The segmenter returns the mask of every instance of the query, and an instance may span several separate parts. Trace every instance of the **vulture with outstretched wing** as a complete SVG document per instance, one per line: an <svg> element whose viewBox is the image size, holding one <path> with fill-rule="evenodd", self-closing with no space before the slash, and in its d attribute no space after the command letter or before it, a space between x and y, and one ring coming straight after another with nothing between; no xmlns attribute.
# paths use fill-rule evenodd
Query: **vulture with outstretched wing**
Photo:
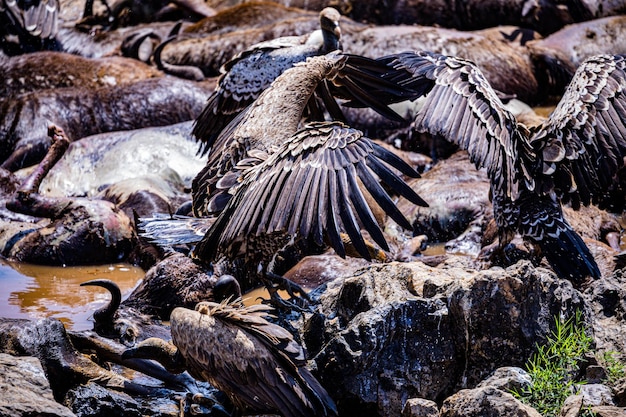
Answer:
<svg viewBox="0 0 626 417"><path fill-rule="evenodd" d="M372 212L372 204L379 206L399 224L409 229L411 225L397 208L381 182L416 204L427 204L397 175L396 171L415 177L419 175L397 156L373 142L359 131L337 121L315 121L302 124L304 111L315 90L322 83L330 83L343 95L360 105L370 107L390 117L399 117L381 102L400 101L406 90L380 78L387 70L387 66L367 58L337 52L313 57L285 71L250 107L231 122L217 138L205 168L193 181L194 213L220 213L194 251L194 256L205 263L214 263L224 258L228 260L243 259L246 264L257 265L262 279L272 275L272 259L281 249L298 241L305 241L315 246L331 245L339 255L345 256L346 251L341 233L347 234L359 255L370 260L370 254L361 232L363 228L380 247L388 249L387 243Z"/></svg>
<svg viewBox="0 0 626 417"><path fill-rule="evenodd" d="M600 201L616 172L622 165L626 147L626 58L619 55L603 55L590 58L581 65L556 108L544 122L535 126L524 126L506 109L477 66L467 60L425 52L406 52L381 58L390 68L387 78L408 88L416 88L415 97L425 95L423 106L412 123L417 130L440 136L468 151L471 159L478 168L486 168L490 179L495 219L499 229L499 247L504 247L516 233L538 246L557 274L580 285L587 277L600 278L600 272L594 258L581 238L563 218L561 203L571 203L574 208Z"/></svg>

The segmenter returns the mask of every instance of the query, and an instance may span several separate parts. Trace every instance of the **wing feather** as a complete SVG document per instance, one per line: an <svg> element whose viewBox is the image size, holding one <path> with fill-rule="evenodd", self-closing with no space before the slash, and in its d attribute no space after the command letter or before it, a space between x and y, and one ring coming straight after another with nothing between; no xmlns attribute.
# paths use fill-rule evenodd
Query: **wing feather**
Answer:
<svg viewBox="0 0 626 417"><path fill-rule="evenodd" d="M401 195L422 201L387 165L388 160L390 165L415 176L410 167L400 159L389 155L385 149L374 144L359 131L348 127L339 122L315 122L307 125L270 156L244 173L235 194L222 214L229 217L216 222L223 229L207 232L205 240L218 240L218 245L224 253L232 240L245 236L283 232L321 244L326 238L339 255L345 256L345 248L341 239L341 233L346 232L360 254L369 259L369 253L361 233L361 228L365 229L382 248L388 249L384 236L372 213L370 206L375 201L397 222L408 229L411 225L397 208L378 180L382 181ZM360 180L372 196L374 201L369 201L358 186Z"/></svg>
<svg viewBox="0 0 626 417"><path fill-rule="evenodd" d="M303 226L300 219L308 218L307 214L306 205L308 200L311 199L311 194L310 187L315 175L310 172L311 168L307 165L300 168L301 175L299 177L295 182L302 184L297 189L294 199L292 219L289 223L288 234L293 235L301 230L303 234L307 235L308 231L303 230Z"/></svg>
<svg viewBox="0 0 626 417"><path fill-rule="evenodd" d="M626 70L626 58L621 55L599 55L588 59L580 65L559 103L548 119L534 130L531 142L539 157L551 164L544 164L543 189L554 190L564 203L580 201L584 205L600 201L603 193L611 183L616 172L623 164L623 158L626 154Z"/></svg>
<svg viewBox="0 0 626 417"><path fill-rule="evenodd" d="M341 231L339 227L338 216L340 208L337 202L337 195L339 191L337 189L337 178L334 170L329 172L328 177L328 193L330 200L330 205L327 200L325 203L326 211L326 222L328 237L331 245L338 255L342 257L346 256L345 247L341 238L340 233Z"/></svg>
<svg viewBox="0 0 626 417"><path fill-rule="evenodd" d="M346 170L342 169L336 171L338 190L336 198L333 198L333 204L335 207L339 207L339 213L343 227L350 238L351 241L357 251L364 259L371 260L369 253L361 232L354 212L351 206L347 195L349 186L346 176Z"/></svg>
<svg viewBox="0 0 626 417"><path fill-rule="evenodd" d="M318 232L319 226L319 217L316 213L320 211L310 210L306 210L306 201L303 201L301 208L302 213L299 227L302 235L307 236L312 235L314 241L318 246L322 246L322 234ZM319 201L320 190L320 186L322 175L309 175L308 179L310 180L308 187L308 192L304 195L309 197L309 201L314 202ZM290 232L295 234L295 231Z"/></svg>
<svg viewBox="0 0 626 417"><path fill-rule="evenodd" d="M383 249L388 251L389 249L388 245L380 228L356 180L358 174L355 172L355 166L349 166L350 173L347 177L349 184L349 189L350 201L352 202L362 224L376 243ZM358 162L358 164L362 164L362 162Z"/></svg>
<svg viewBox="0 0 626 417"><path fill-rule="evenodd" d="M324 234L327 227L327 216L322 215L327 212L326 207L328 199L329 186L328 185L328 177L329 173L328 170L320 170L319 179L317 213L310 214L317 219L316 223L317 227L315 228L313 237L315 243L321 246L324 241Z"/></svg>
<svg viewBox="0 0 626 417"><path fill-rule="evenodd" d="M530 148L525 136L518 133L518 125L513 115L506 109L477 66L470 61L427 52L406 52L383 58L393 69L390 73L389 77L416 91L416 96L426 93L425 102L422 109L416 116L413 125L417 130L440 136L468 151L472 162L479 168L486 167L488 173L493 182L498 181L505 189L507 194L516 197L519 193L518 185L521 179L531 183L533 179L525 175L534 161L524 159L532 156L532 152L527 152ZM507 178L497 177L504 172L508 174ZM430 82L430 88L423 88L426 82ZM513 165L526 165L523 170ZM502 170L503 164L511 165Z"/></svg>
<svg viewBox="0 0 626 417"><path fill-rule="evenodd" d="M205 107L195 122L192 133L200 143L200 151L203 155L214 146L216 140L220 133L238 114L244 110L260 96L280 74L297 62L305 61L308 56L316 54L318 48L314 45L305 45L308 35L279 38L253 45L230 60L221 68L222 74L218 80L218 86L207 102Z"/></svg>

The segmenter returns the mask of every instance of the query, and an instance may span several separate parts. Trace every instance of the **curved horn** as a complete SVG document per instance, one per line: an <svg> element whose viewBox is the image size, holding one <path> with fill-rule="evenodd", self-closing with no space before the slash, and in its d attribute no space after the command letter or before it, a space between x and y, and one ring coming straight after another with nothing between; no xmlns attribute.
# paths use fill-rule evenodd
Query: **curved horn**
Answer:
<svg viewBox="0 0 626 417"><path fill-rule="evenodd" d="M132 58L148 63L153 52L153 51L148 52L147 56L140 56L142 52L141 48L145 40L149 38L158 42L162 41L158 35L151 31L142 33L136 33L125 38L122 43L121 50L123 56Z"/></svg>
<svg viewBox="0 0 626 417"><path fill-rule="evenodd" d="M151 337L142 341L134 348L126 349L121 356L122 359L151 359L156 361L162 365L168 371L176 374L186 371L185 363L183 358L178 351L177 347L171 343L159 338Z"/></svg>
<svg viewBox="0 0 626 417"><path fill-rule="evenodd" d="M98 286L107 289L111 295L111 300L106 306L99 309L94 312L93 316L96 323L101 323L112 322L115 314L121 303L122 296L121 295L121 291L118 285L113 281L106 279L97 279L81 283L80 286Z"/></svg>
<svg viewBox="0 0 626 417"><path fill-rule="evenodd" d="M163 62L161 58L161 54L165 46L177 38L173 35L161 43L156 47L153 53L153 59L158 69L168 74L178 76L182 78L198 81L201 81L205 79L204 74L200 68L193 66L182 65L178 66Z"/></svg>

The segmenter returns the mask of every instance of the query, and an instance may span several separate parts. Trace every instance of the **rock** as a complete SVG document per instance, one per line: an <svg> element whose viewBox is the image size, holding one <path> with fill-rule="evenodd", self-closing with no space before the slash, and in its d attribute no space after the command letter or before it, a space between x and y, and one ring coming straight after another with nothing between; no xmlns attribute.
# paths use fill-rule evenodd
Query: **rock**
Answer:
<svg viewBox="0 0 626 417"><path fill-rule="evenodd" d="M607 386L603 384L585 384L580 386L580 393L583 397L583 406L611 406L615 405L613 401L613 395L611 389Z"/></svg>
<svg viewBox="0 0 626 417"><path fill-rule="evenodd" d="M48 396L67 405L79 416L142 416L146 415L161 416L178 416L179 401L174 397L180 393L188 391L210 396L216 391L206 384L199 385L188 375L173 375L152 361L132 360L121 360L121 354L125 347L109 340L100 338L91 332L68 334L60 321L55 319L30 320L0 318L0 352L21 357L34 356L41 362L42 374L48 377L50 394L41 399L42 405ZM106 362L121 365L142 373L146 376L137 377L133 373L133 380L108 365L98 365ZM59 405L67 413L59 414L25 414L23 416L74 416L68 409ZM25 386L28 382L26 378L11 380L12 384ZM6 373L0 372L0 387L4 386L1 377ZM0 413L3 417L16 415Z"/></svg>
<svg viewBox="0 0 626 417"><path fill-rule="evenodd" d="M454 344L452 339L440 336L451 332L447 307L442 300L417 298L409 290L411 270L403 267L385 265L363 270L352 278L336 280L328 284L329 290L321 295L322 313L326 320L323 336L327 341L323 348L314 358L322 383L328 391L332 392L340 410L348 408L353 412L380 413L384 415L398 415L405 401L413 397L436 398L442 390L450 390L453 384L452 377L454 370ZM309 326L308 335L315 334L315 326ZM424 367L426 358L430 366Z"/></svg>
<svg viewBox="0 0 626 417"><path fill-rule="evenodd" d="M614 392L614 397L617 405L621 407L626 407L626 378L621 378L615 383L613 388Z"/></svg>
<svg viewBox="0 0 626 417"><path fill-rule="evenodd" d="M586 367L585 372L585 380L590 384L597 384L607 379L607 374L605 370L602 366L593 364L595 365L590 365Z"/></svg>
<svg viewBox="0 0 626 417"><path fill-rule="evenodd" d="M0 399L0 415L16 417L22 416L59 417L69 417L74 415L69 409L55 401L49 383L39 360L33 357L17 357L0 352L0 391L2 395Z"/></svg>
<svg viewBox="0 0 626 417"><path fill-rule="evenodd" d="M0 318L0 352L6 353L17 356L33 356L39 359L49 381L55 399L61 401L69 389L92 380L108 387L123 390L132 390L136 393L153 393L153 390L142 387L115 373L100 367L86 356L76 350L69 339L62 323L56 319L27 320Z"/></svg>
<svg viewBox="0 0 626 417"><path fill-rule="evenodd" d="M140 417L148 415L155 417L175 417L179 415L177 410L173 403L169 403L169 407L159 407L159 400L157 399L150 403L142 405L126 394L108 390L94 383L79 386L69 391L66 396L64 403L73 410L76 416L81 417L106 417L114 415L121 417Z"/></svg>
<svg viewBox="0 0 626 417"><path fill-rule="evenodd" d="M531 376L523 369L516 367L504 367L496 369L496 371L487 378L478 384L477 388L488 387L496 388L506 392L513 390L517 390L520 391L530 386L532 382Z"/></svg>
<svg viewBox="0 0 626 417"><path fill-rule="evenodd" d="M560 417L576 417L580 415L582 411L587 410L596 406L614 406L611 389L608 386L600 384L586 384L578 387L579 388L579 392L566 398L560 412Z"/></svg>
<svg viewBox="0 0 626 417"><path fill-rule="evenodd" d="M436 402L420 398L413 398L408 400L407 400L402 410L402 417L439 417L439 412Z"/></svg>
<svg viewBox="0 0 626 417"><path fill-rule="evenodd" d="M597 406L591 408L591 412L597 417L626 417L626 408L623 408L611 406Z"/></svg>
<svg viewBox="0 0 626 417"><path fill-rule="evenodd" d="M587 303L593 311L592 318L593 316L592 326L597 350L602 352L607 351L626 352L626 270L616 270L612 275L607 275L599 280L592 281L583 293L585 299Z"/></svg>
<svg viewBox="0 0 626 417"><path fill-rule="evenodd" d="M588 318L588 311L579 292L574 289L569 281L558 279L551 271L541 268L534 268L529 261L522 261L504 270L495 267L472 276L467 270L455 271L458 275L452 285L440 296L445 295L454 324L454 336L461 351L461 361L464 365L464 370L459 386L473 386L500 366L522 366L534 350L537 343L544 343L547 335L551 333L556 315L570 316L577 310L583 310ZM427 275L426 279L436 281Z"/></svg>
<svg viewBox="0 0 626 417"><path fill-rule="evenodd" d="M540 417L542 416L534 409L522 403L510 394L492 387L484 387L473 389L465 389L458 392L445 400L442 406L440 414L441 417Z"/></svg>
<svg viewBox="0 0 626 417"><path fill-rule="evenodd" d="M559 417L577 417L582 408L583 404L583 396L579 394L577 395L572 395L566 398L560 410Z"/></svg>
<svg viewBox="0 0 626 417"><path fill-rule="evenodd" d="M320 380L327 390L333 394L340 411L355 413L377 413L382 416L398 415L409 397L441 401L457 390L476 385L496 369L503 366L522 366L530 356L536 343L542 343L550 333L556 315L570 316L578 309L588 312L579 293L567 281L558 279L548 270L532 267L529 262L521 262L505 270L498 268L477 272L462 268L445 266L434 268L416 263L374 265L351 278L335 280L327 284L326 290L314 294L320 301L319 311L304 325L303 336Z"/></svg>

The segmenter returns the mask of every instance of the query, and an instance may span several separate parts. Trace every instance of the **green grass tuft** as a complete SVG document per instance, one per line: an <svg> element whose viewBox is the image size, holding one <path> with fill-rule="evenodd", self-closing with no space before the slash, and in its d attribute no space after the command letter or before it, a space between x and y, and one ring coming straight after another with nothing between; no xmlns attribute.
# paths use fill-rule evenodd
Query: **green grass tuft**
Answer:
<svg viewBox="0 0 626 417"><path fill-rule="evenodd" d="M569 396L576 393L576 385L581 383L574 381L579 372L579 365L591 348L593 340L587 333L587 329L583 321L581 312L577 311L575 315L564 322L557 318L555 329L545 345L537 346L537 350L527 363L526 367L533 381L530 386L520 391L513 391L513 395L521 401L533 407L544 417L558 416L565 399Z"/></svg>
<svg viewBox="0 0 626 417"><path fill-rule="evenodd" d="M605 351L602 355L599 361L605 370L606 374L606 383L610 386L614 386L617 381L626 376L625 365L616 357L620 354L615 351Z"/></svg>

